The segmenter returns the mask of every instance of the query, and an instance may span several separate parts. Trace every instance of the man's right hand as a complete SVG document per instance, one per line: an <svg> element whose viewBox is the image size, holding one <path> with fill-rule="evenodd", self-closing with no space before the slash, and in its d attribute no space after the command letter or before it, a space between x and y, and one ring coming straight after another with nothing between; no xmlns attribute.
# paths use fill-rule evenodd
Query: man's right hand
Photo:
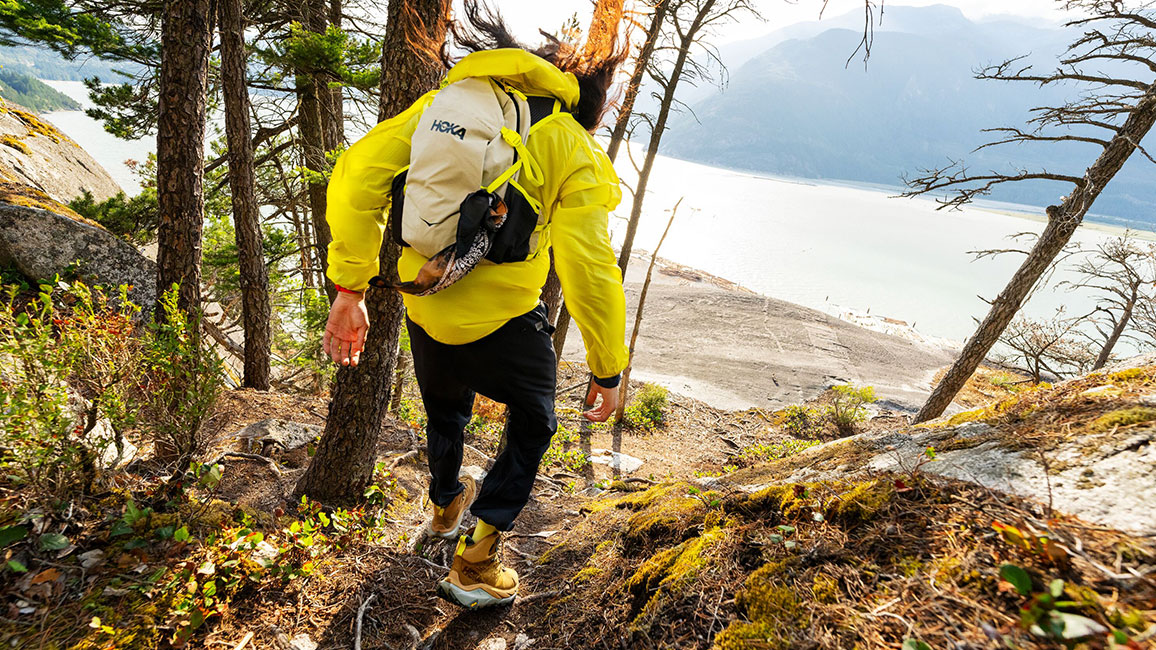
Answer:
<svg viewBox="0 0 1156 650"><path fill-rule="evenodd" d="M341 291L331 307L322 342L325 353L331 357L335 363L345 366L357 366L364 346L369 320L363 294L350 293Z"/></svg>

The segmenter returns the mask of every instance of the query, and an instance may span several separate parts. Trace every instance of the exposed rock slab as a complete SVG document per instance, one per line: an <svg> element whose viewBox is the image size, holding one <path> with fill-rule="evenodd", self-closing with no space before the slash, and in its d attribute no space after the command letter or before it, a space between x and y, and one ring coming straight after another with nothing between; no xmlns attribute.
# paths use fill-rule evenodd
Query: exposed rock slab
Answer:
<svg viewBox="0 0 1156 650"><path fill-rule="evenodd" d="M0 172L11 181L20 182L41 190L57 201L67 203L87 190L98 200L104 200L117 194L121 189L109 174L92 156L45 119L12 103L0 104Z"/></svg>
<svg viewBox="0 0 1156 650"><path fill-rule="evenodd" d="M955 424L944 420L924 426L868 432L816 446L790 458L768 464L765 469L747 476L734 475L736 489L755 490L778 483L856 480L888 472L901 476L918 473L970 482L1000 492L1027 498L1055 511L1130 534L1156 537L1156 422L1144 408L1156 402L1149 386L1156 374L1156 357L1144 356L1116 364L1110 370L1028 394L1024 407L1005 417L1019 402L985 412L979 411L963 419L987 420ZM1113 373L1139 367L1141 374Z"/></svg>
<svg viewBox="0 0 1156 650"><path fill-rule="evenodd" d="M32 280L46 279L73 270L88 281L109 286L131 285L129 298L148 311L156 300L156 266L135 248L98 225L68 214L47 209L51 204L39 207L0 202L0 264L15 268Z"/></svg>

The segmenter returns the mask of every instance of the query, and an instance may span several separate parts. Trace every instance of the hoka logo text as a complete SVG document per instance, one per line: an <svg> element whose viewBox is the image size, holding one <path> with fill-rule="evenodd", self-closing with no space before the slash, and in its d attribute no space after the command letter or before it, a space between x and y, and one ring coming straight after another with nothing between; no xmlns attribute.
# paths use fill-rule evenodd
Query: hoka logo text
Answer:
<svg viewBox="0 0 1156 650"><path fill-rule="evenodd" d="M463 140L466 134L466 129L458 125L445 120L434 120L431 125L431 130L449 134Z"/></svg>

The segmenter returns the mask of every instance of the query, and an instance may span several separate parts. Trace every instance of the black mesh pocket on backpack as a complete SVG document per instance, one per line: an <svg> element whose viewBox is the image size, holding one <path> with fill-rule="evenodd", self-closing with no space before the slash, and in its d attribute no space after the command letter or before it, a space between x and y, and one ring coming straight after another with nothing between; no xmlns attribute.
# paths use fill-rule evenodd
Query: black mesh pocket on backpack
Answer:
<svg viewBox="0 0 1156 650"><path fill-rule="evenodd" d="M404 247L408 247L402 236L402 219L404 204L407 170L395 175L391 185L391 199L388 218L390 234L394 242Z"/></svg>
<svg viewBox="0 0 1156 650"><path fill-rule="evenodd" d="M525 260L530 254L530 239L537 225L539 216L523 195L514 188L509 186L506 193L505 200L508 209L506 222L497 233L490 251L485 258L499 264Z"/></svg>

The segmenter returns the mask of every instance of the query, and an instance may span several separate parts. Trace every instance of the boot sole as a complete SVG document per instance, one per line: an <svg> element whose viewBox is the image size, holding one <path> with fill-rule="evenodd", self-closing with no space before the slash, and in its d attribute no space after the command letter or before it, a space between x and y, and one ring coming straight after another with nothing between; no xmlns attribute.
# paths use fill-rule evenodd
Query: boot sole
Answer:
<svg viewBox="0 0 1156 650"><path fill-rule="evenodd" d="M514 601L516 595L511 595L505 598L499 598L492 595L481 588L469 591L460 588L445 580L444 580L438 583L436 591L438 596L452 603L471 610L509 604Z"/></svg>
<svg viewBox="0 0 1156 650"><path fill-rule="evenodd" d="M448 540L456 540L461 532L461 528L460 524L452 530L444 533L439 533L433 530L431 526L427 525L425 530L429 536Z"/></svg>

